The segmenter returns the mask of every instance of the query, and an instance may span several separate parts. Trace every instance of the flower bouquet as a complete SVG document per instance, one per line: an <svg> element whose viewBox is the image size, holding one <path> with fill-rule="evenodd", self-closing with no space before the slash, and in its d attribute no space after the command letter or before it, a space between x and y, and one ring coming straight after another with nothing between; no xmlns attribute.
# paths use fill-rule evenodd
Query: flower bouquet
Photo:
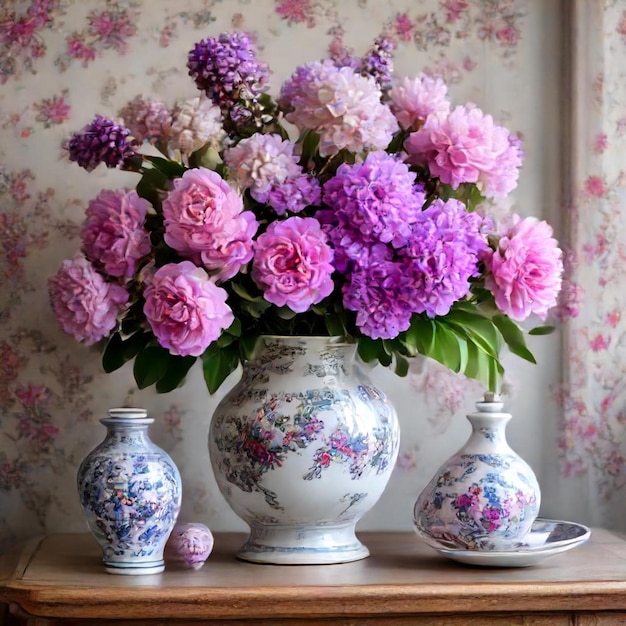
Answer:
<svg viewBox="0 0 626 626"><path fill-rule="evenodd" d="M82 253L65 262L49 282L50 302L64 330L86 344L103 343L103 368L109 373L133 358L136 384L165 393L179 386L196 360L201 359L208 390L212 394L250 353L260 335L333 335L357 344L360 357L407 374L408 358L422 354L497 391L503 370L499 354L504 343L516 355L533 362L519 322L534 314L544 319L556 300L561 284L562 254L547 222L511 215L498 223L489 216L490 201L506 196L516 185L523 156L519 139L472 104L451 107L443 81L424 75L396 80L392 71L393 45L380 38L363 58L330 58L299 66L273 99L267 91L268 72L245 33L232 33L202 40L189 52L187 67L202 95L170 107L159 101L137 97L120 111L121 123L99 116L68 140L69 158L89 172L100 164L138 173L137 189L104 190L88 204L82 232ZM531 332L548 332L543 325Z"/></svg>

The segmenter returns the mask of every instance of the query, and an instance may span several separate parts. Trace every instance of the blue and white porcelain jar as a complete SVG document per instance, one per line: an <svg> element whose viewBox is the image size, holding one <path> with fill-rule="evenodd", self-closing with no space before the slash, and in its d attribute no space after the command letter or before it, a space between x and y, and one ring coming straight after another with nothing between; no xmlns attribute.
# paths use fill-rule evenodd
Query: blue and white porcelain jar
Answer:
<svg viewBox="0 0 626 626"><path fill-rule="evenodd" d="M81 504L89 526L103 552L103 561L107 572L117 574L149 574L162 572L164 568L163 552L168 538L176 522L181 507L181 479L178 469L168 454L149 439L148 428L153 421L144 409L118 408L108 410L108 417L99 421L108 428L104 441L86 456L78 469L77 484Z"/></svg>
<svg viewBox="0 0 626 626"><path fill-rule="evenodd" d="M472 426L472 433L466 444L443 464L419 496L414 507L414 523L418 535L433 547L460 550L506 551L522 544L538 514L540 505L540 488L533 470L506 442L505 427L512 415L502 412L503 405L498 396L487 394L484 402L477 402L477 412L466 415Z"/></svg>

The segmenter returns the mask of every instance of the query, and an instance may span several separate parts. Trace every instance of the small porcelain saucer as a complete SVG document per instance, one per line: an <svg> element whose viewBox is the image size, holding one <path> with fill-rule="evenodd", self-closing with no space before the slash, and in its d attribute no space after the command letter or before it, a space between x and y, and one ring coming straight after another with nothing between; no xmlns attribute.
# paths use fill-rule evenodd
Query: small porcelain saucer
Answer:
<svg viewBox="0 0 626 626"><path fill-rule="evenodd" d="M580 545L589 539L591 532L588 527L571 522L538 518L534 523L530 531L523 541L506 550L486 550L452 549L443 542L439 543L434 539L417 530L418 536L442 555L458 562L474 565L492 567L525 567L532 566L549 557L568 550Z"/></svg>

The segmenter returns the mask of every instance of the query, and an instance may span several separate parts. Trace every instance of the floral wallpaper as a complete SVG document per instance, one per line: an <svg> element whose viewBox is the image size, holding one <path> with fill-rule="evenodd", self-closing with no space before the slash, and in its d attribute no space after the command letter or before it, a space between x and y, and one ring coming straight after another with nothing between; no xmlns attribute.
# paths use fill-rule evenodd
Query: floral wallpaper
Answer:
<svg viewBox="0 0 626 626"><path fill-rule="evenodd" d="M186 54L198 40L229 30L245 30L254 38L276 89L300 64L332 54L363 53L380 33L397 42L395 66L399 76L425 72L445 79L456 102L476 102L523 139L525 158L518 187L504 210L540 215L552 223L568 251L568 278L564 305L554 317L559 329L551 336L531 338L538 365L507 361L506 406L514 415L508 431L510 444L534 467L545 495L542 515L616 527L623 523L625 413L623 288L619 262L624 260L624 173L618 165L625 135L622 57L626 51L626 10L618 0L595 3L572 2L571 19L589 26L590 48L580 48L571 62L576 79L572 147L562 142L563 92L559 62L562 32L569 27L558 0L182 0L5 0L0 8L0 410L0 553L26 537L47 532L85 530L74 481L79 462L105 435L99 420L113 406L142 406L156 419L150 431L155 442L170 453L183 475L183 520L204 522L213 530L244 529L218 492L208 461L207 439L210 416L221 394L208 398L200 372L193 369L184 387L164 396L136 389L128 366L110 375L102 372L98 350L80 345L60 331L47 302L47 278L75 251L85 206L102 189L134 185L133 176L100 168L88 176L68 161L64 142L97 113L114 118L136 95L152 96L169 103L197 95L185 68ZM412 502L442 462L464 443L470 431L464 416L481 397L482 389L434 364L417 358L405 380L378 368L372 375L397 404L402 431L400 459L383 499L359 526L363 529L411 529ZM565 169L573 194L567 207L563 203L559 181L561 157L573 160Z"/></svg>

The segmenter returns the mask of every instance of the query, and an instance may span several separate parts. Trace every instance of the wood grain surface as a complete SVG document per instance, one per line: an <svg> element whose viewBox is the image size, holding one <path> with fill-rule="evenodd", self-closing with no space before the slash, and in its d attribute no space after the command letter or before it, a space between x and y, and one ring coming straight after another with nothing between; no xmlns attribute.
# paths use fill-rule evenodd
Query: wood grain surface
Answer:
<svg viewBox="0 0 626 626"><path fill-rule="evenodd" d="M483 626L488 614L488 624L545 626L562 624L584 626L626 624L626 543L622 536L598 529L587 544L547 559L535 567L510 569L468 567L445 559L419 541L413 533L360 533L361 538L371 550L371 557L354 563L318 566L288 566L258 565L237 560L234 554L245 538L243 534L216 534L215 550L201 570L195 571L168 564L165 573L146 576L118 576L105 573L98 547L91 535L60 534L32 540L20 552L0 558L0 600L12 604L13 613L53 619L28 624L78 624L77 619L103 625L135 620L148 624L172 623L191 624L191 620L201 620L204 625L257 623L266 625L331 624L348 626L417 625Z"/></svg>

